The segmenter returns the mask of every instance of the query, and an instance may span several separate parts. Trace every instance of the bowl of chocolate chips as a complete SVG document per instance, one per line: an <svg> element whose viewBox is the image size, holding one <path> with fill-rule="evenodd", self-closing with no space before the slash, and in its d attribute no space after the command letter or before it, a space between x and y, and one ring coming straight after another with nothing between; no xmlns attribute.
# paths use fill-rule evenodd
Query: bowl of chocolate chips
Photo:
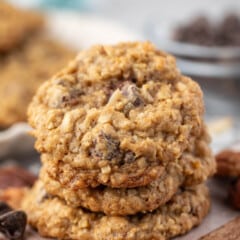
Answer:
<svg viewBox="0 0 240 240"><path fill-rule="evenodd" d="M169 52L176 56L178 66L183 73L190 76L199 82L204 92L206 107L207 117L214 118L229 116L238 122L240 118L240 41L240 14L231 12L215 16L196 15L186 19L178 20L169 24L155 24L153 28L148 32L150 37L159 46Z"/></svg>

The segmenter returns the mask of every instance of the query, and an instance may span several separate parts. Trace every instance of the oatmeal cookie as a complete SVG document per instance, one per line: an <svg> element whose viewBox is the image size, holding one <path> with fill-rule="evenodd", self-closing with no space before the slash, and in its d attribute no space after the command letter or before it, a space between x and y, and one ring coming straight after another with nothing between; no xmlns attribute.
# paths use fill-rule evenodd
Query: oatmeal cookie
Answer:
<svg viewBox="0 0 240 240"><path fill-rule="evenodd" d="M36 147L39 152L52 155L51 159L57 169L59 165L70 167L79 174L74 175L75 188L91 187L95 187L101 184L113 187L134 187L143 186L158 178L163 172L164 165L170 161L178 159L193 139L200 135L203 122L202 117L204 109L201 90L197 84L189 78L181 75L176 67L174 58L158 50L151 44L147 42L140 43L123 43L113 46L96 46L80 53L76 59L64 70L42 85L35 96L29 109L29 122L33 128L33 134L37 138Z"/></svg>
<svg viewBox="0 0 240 240"><path fill-rule="evenodd" d="M89 188L75 189L74 186L64 184L61 176L56 177L53 172L54 166L51 166L52 161L46 161L41 171L40 178L43 182L46 190L50 195L58 196L66 201L70 206L77 207L83 207L89 209L94 212L103 212L108 215L128 215L140 212L152 211L167 202L177 191L180 186L191 186L196 185L206 180L211 175L213 175L215 168L215 162L208 145L208 135L203 134L200 139L196 139L194 146L190 149L193 153L184 153L182 157L174 162L171 161L164 169L164 173L156 180L145 186L125 189L126 188L112 188L101 185L95 188ZM67 174L63 177L67 178Z"/></svg>
<svg viewBox="0 0 240 240"><path fill-rule="evenodd" d="M38 182L30 194L23 200L23 208L27 212L29 221L31 225L38 229L39 233L44 236L53 237L60 239L68 239L115 240L165 240L180 234L184 234L192 228L200 223L209 210L210 202L207 189L203 184L183 191L179 191L167 204L150 213L122 217L112 216L107 216L101 213L95 213L79 208L74 208L66 205L64 201L56 197L52 197L46 194L41 182Z"/></svg>
<svg viewBox="0 0 240 240"><path fill-rule="evenodd" d="M48 166L44 170L44 166L41 172L40 178L44 183L45 188L48 193L55 196L58 196L66 201L69 206L76 207L83 207L94 212L103 212L108 215L129 215L141 212L152 211L167 202L177 191L179 187L184 181L180 165L171 162L160 178L143 187L129 188L112 188L101 185L95 188L84 188L76 190L62 185L48 174L47 170Z"/></svg>
<svg viewBox="0 0 240 240"><path fill-rule="evenodd" d="M26 121L26 117L27 107L40 84L64 66L74 55L73 51L53 40L48 39L40 34L30 38L27 42L15 51L7 55L0 59L0 74L1 78L0 89L0 96L1 100L0 105L1 110L0 117L0 127L5 128L16 122Z"/></svg>
<svg viewBox="0 0 240 240"><path fill-rule="evenodd" d="M43 17L38 14L31 12L23 10L18 9L12 6L4 1L0 1L0 53L6 52L10 50L18 45L31 33L41 28L43 24Z"/></svg>

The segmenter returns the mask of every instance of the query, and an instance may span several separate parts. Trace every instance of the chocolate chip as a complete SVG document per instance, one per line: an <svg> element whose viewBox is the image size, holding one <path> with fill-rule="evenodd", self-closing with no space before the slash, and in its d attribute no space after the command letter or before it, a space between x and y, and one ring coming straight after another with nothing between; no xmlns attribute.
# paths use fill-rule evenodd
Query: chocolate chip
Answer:
<svg viewBox="0 0 240 240"><path fill-rule="evenodd" d="M62 97L62 102L61 106L64 107L70 106L74 106L78 104L80 100L79 97L85 93L82 90L78 89L73 89L71 90L70 90L69 94L65 96Z"/></svg>
<svg viewBox="0 0 240 240"><path fill-rule="evenodd" d="M27 222L27 218L26 214L22 211L10 211L0 216L0 232L1 232L8 238L12 240L18 240L23 239L23 237L25 230Z"/></svg>
<svg viewBox="0 0 240 240"><path fill-rule="evenodd" d="M90 150L90 154L93 158L98 159L111 161L115 161L121 165L125 164L126 163L130 163L134 161L135 159L135 154L131 151L123 151L120 147L120 141L116 138L110 135L103 132L101 132L98 137L94 140L93 146Z"/></svg>
<svg viewBox="0 0 240 240"><path fill-rule="evenodd" d="M90 151L91 155L96 158L104 159L108 160L112 160L118 156L119 152L119 144L120 144L119 140L103 132L101 132L98 137L94 142L94 146Z"/></svg>
<svg viewBox="0 0 240 240"><path fill-rule="evenodd" d="M9 205L4 202L0 201L0 216L10 211L12 211L12 209Z"/></svg>

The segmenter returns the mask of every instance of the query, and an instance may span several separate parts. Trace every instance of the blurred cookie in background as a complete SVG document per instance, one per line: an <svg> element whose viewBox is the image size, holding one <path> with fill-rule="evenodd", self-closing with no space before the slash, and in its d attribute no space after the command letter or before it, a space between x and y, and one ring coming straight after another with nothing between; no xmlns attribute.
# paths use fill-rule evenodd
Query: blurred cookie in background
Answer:
<svg viewBox="0 0 240 240"><path fill-rule="evenodd" d="M34 12L26 11L21 9L21 10L16 8L4 1L0 1L0 53L10 50L18 45L30 34L39 29L43 26L44 19L41 15Z"/></svg>
<svg viewBox="0 0 240 240"><path fill-rule="evenodd" d="M74 51L48 36L44 27L44 17L34 12L31 12L18 9L2 1L0 3L0 88L0 96L1 100L0 105L1 110L0 117L0 128L3 129L8 127L17 122L26 122L26 113L29 102L40 84L45 80L49 78L64 66L74 55Z"/></svg>
<svg viewBox="0 0 240 240"><path fill-rule="evenodd" d="M0 103L1 110L0 117L0 127L5 128L17 122L26 121L26 113L28 105L39 85L45 80L49 78L59 70L74 56L74 52L60 43L47 37L40 33L32 37L22 46L15 51L6 56L2 57L0 60L1 65L0 68L0 76L1 80L0 87L0 97L2 100Z"/></svg>

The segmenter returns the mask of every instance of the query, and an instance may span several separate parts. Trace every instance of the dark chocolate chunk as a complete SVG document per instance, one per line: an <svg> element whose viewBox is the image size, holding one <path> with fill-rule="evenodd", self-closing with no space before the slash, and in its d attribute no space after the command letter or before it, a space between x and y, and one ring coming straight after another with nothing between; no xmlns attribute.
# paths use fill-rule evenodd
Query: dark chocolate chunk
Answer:
<svg viewBox="0 0 240 240"><path fill-rule="evenodd" d="M12 240L19 240L23 239L24 234L27 222L27 218L26 214L22 211L10 211L0 216L0 232L1 232L8 238Z"/></svg>
<svg viewBox="0 0 240 240"><path fill-rule="evenodd" d="M91 147L89 151L90 155L96 159L115 161L122 165L123 164L133 162L135 159L135 155L132 151L128 150L124 151L120 148L120 141L116 138L110 135L103 132L101 132L97 138L95 140L92 147Z"/></svg>
<svg viewBox="0 0 240 240"><path fill-rule="evenodd" d="M0 201L0 216L10 211L12 211L12 209L9 205L4 202Z"/></svg>
<svg viewBox="0 0 240 240"><path fill-rule="evenodd" d="M120 144L119 140L103 132L101 132L97 138L93 145L93 148L91 148L90 152L93 157L101 159L111 160L115 158L120 154L119 149L119 144Z"/></svg>

